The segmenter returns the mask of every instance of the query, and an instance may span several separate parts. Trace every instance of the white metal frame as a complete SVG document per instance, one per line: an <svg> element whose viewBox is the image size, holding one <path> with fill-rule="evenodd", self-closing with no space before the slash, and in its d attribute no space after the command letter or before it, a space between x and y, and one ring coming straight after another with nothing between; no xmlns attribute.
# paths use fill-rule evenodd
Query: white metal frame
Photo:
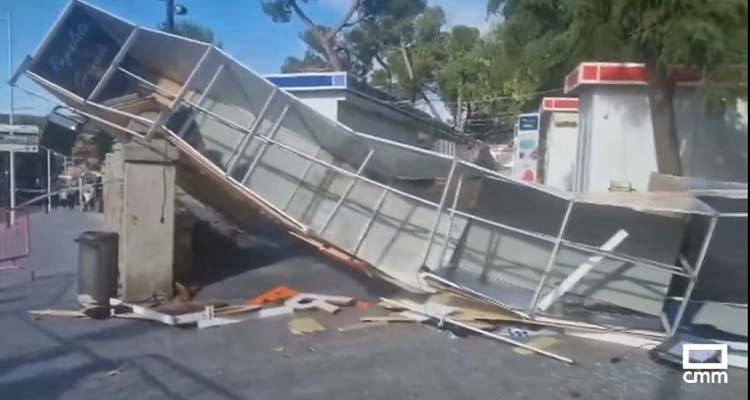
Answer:
<svg viewBox="0 0 750 400"><path fill-rule="evenodd" d="M200 104L224 67L220 64L198 102L183 99L196 73L211 51L216 51L248 72L252 71L219 49L209 46L191 72L177 94L168 93L173 99L167 111L161 114L154 122L120 110L116 110L96 102L96 92L85 99L29 71L27 66L25 72L31 79L59 96L75 103L113 112L149 124L147 137L151 137L157 130L163 130L175 140L183 141L179 133L171 132L165 125L176 108L185 105L192 108L204 115L244 134L235 147L225 169L220 169L226 178L241 185L250 194L262 200L247 184L249 179L268 147L273 146L310 161L300 180L304 179L313 164L320 165L342 175L350 177L351 181L320 229L320 235L324 232L355 184L361 180L383 189L375 205L372 215L364 225L351 253L356 256L389 194L401 196L435 208L437 213L424 248L423 265L427 262L442 215L447 210L450 219L439 259L442 263L446 253L454 218L458 216L471 220L485 223L495 228L511 231L550 242L554 244L549 260L528 309L529 315L533 317L546 280L554 265L561 245L609 258L664 270L676 275L689 277L690 281L676 318L668 332L674 335L680 324L686 307L698 278L720 214L715 212L711 215L692 213L710 217L711 222L694 267L686 263L684 268L609 251L603 251L595 247L565 240L564 235L573 207L578 201L575 196L508 178L491 171L458 159L428 150L353 131L336 122L344 134L358 136L412 152L450 161L451 166L438 204L367 177L364 173L374 151L370 151L356 172L351 171L320 159L321 148L312 156L278 141L274 138L283 123L287 113L292 106L304 106L296 97L285 93L290 98L270 132L263 137L256 134L265 117L265 113L279 91L274 89L249 129L239 124L205 109ZM559 232L556 237L520 229L460 211L457 207L463 181L470 178L462 172L456 185L452 206L446 209L448 193L453 184L454 174L458 166L466 167L489 178L524 186L567 200L568 204ZM238 159L252 140L258 140L262 145L241 180L236 182L230 175ZM125 43L105 75L95 88L100 90L111 76L113 69L125 71L119 67L119 62L127 52L127 48L140 28L134 26L135 30ZM111 122L90 112L76 110L96 121L124 133L138 137L142 135ZM41 45L36 54L42 51L77 0L73 0ZM299 226L303 225L284 212L291 201L290 197L283 209L273 206L276 210ZM128 71L131 76L161 92L166 92L144 78ZM738 218L748 218L746 213L733 213L720 216Z"/></svg>

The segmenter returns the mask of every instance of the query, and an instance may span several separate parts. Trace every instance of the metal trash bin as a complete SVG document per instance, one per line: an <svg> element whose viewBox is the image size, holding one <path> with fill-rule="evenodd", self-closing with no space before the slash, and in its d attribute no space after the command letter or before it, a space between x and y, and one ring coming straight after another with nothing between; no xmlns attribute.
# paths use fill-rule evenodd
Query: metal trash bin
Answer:
<svg viewBox="0 0 750 400"><path fill-rule="evenodd" d="M118 234L113 232L97 231L87 231L80 234L76 241L79 246L79 258L77 279L78 287L78 301L81 305L88 306L95 305L109 307L109 298L117 297L118 271Z"/></svg>

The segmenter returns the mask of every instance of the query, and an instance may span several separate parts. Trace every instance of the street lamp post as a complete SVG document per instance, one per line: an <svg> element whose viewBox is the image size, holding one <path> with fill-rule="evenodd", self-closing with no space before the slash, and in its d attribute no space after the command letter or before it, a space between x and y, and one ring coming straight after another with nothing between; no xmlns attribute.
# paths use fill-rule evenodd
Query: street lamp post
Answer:
<svg viewBox="0 0 750 400"><path fill-rule="evenodd" d="M9 184L10 210L10 223L12 226L15 222L15 203L16 198L15 193L15 157L13 151L9 151ZM8 78L11 79L13 75L12 40L12 16L9 11L5 20L7 27L8 55ZM9 83L9 108L8 121L9 125L14 125L14 86ZM13 135L12 131L8 134Z"/></svg>
<svg viewBox="0 0 750 400"><path fill-rule="evenodd" d="M164 24L164 28L167 32L171 33L175 33L174 22L174 15L187 15L187 8L180 4L175 4L174 0L161 0L165 2L166 19Z"/></svg>
<svg viewBox="0 0 750 400"><path fill-rule="evenodd" d="M174 17L175 9L174 0L165 0L166 6L166 28L169 33L174 33Z"/></svg>

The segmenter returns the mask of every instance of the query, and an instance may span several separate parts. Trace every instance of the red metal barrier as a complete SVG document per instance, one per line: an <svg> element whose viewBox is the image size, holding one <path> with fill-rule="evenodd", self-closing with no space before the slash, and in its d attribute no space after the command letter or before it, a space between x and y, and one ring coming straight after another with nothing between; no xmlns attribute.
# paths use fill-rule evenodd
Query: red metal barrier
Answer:
<svg viewBox="0 0 750 400"><path fill-rule="evenodd" d="M22 210L15 211L15 222L12 226L10 223L10 211L6 209L0 209L0 272L8 270L28 270L31 275L31 279L34 280L34 274L33 270L18 264L19 260L27 257L30 253L30 223L28 213Z"/></svg>

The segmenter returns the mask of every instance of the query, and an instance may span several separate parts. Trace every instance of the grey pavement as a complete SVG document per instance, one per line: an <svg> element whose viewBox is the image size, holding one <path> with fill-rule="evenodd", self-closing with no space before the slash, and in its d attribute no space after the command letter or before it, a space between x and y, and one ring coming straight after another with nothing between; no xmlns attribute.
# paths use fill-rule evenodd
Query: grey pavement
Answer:
<svg viewBox="0 0 750 400"><path fill-rule="evenodd" d="M101 221L98 215L67 211L34 215L34 253L28 262L33 262L39 278L33 282L14 272L0 273L0 395L0 399L438 399L747 399L747 373L731 369L728 385L684 384L680 372L652 362L644 351L566 337L549 349L577 360L572 366L539 356L519 354L509 346L479 337L454 337L435 328L410 324L400 324L339 333L335 327L357 321L359 317L376 311L349 308L336 315L309 314L326 326L328 331L306 336L292 336L287 327L288 317L252 321L206 330L174 328L144 321L110 319L101 321L63 318L30 318L27 309L74 307L76 251L72 240L80 231L96 228ZM326 260L287 239L242 250L239 254L247 261L247 269L236 261L201 291L201 299L246 299L270 287L282 284L320 293L348 295L371 300L391 289ZM222 264L211 267L222 271Z"/></svg>

